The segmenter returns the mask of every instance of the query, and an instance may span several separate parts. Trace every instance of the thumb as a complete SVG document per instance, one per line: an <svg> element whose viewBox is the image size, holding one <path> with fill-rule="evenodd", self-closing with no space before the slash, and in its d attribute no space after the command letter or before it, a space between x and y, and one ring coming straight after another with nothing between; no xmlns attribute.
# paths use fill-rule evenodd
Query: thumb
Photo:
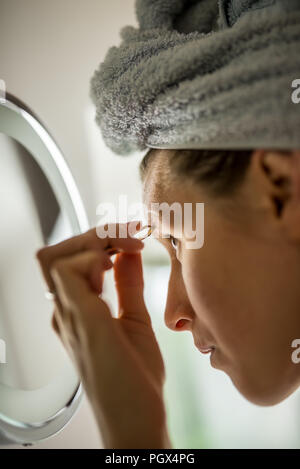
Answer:
<svg viewBox="0 0 300 469"><path fill-rule="evenodd" d="M115 283L118 295L119 309L119 317L125 317L146 323L151 325L151 320L144 301L143 291L144 287L142 261L141 253L127 253L123 252L118 254L117 255L113 264Z"/></svg>

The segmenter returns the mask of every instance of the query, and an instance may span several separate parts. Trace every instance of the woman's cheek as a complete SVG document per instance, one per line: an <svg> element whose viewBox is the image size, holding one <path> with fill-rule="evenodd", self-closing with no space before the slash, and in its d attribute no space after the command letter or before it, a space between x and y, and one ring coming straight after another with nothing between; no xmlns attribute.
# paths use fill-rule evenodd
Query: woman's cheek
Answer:
<svg viewBox="0 0 300 469"><path fill-rule="evenodd" d="M245 340L245 334L244 329L246 325L243 320L241 325L239 314L239 300L235 294L234 299L226 287L228 283L220 277L220 269L215 271L211 267L207 268L209 263L199 259L199 255L196 253L186 253L182 263L182 274L188 297L197 317L200 329L204 326L207 333L215 342L223 356L227 358L229 362L237 359L238 352L243 346L243 334Z"/></svg>
<svg viewBox="0 0 300 469"><path fill-rule="evenodd" d="M213 284L209 279L209 275L205 272L205 268L204 264L201 264L196 253L189 253L183 257L182 264L182 276L190 303L198 319L207 326L212 324L212 320L215 313L219 308L215 301L214 288Z"/></svg>

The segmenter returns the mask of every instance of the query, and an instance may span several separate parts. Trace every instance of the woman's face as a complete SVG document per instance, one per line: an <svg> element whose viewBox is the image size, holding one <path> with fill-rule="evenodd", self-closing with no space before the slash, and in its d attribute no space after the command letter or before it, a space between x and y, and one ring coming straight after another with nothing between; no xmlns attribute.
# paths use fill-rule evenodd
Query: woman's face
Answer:
<svg viewBox="0 0 300 469"><path fill-rule="evenodd" d="M144 201L153 214L153 203L179 203L183 209L183 203L190 203L195 208L198 202L204 203L204 243L201 248L191 249L183 229L180 239L164 238L158 239L166 248L170 256L171 268L165 316L166 326L175 331L191 331L196 346L215 346L210 358L212 366L227 373L239 391L250 401L259 405L272 405L280 402L300 386L300 365L292 360L293 349L292 342L300 337L300 250L297 235L291 236L293 222L297 224L298 209L293 209L294 197L286 198L291 203L279 217L274 207L274 196L281 194L285 185L272 185L271 176L281 169L275 154L255 153L245 180L234 196L214 198L205 187L183 178L174 177L165 151L160 151L148 167L144 183ZM164 235L176 236L173 223L169 228L157 210L156 225ZM272 167L266 171L268 163ZM290 191L294 187L291 182Z"/></svg>

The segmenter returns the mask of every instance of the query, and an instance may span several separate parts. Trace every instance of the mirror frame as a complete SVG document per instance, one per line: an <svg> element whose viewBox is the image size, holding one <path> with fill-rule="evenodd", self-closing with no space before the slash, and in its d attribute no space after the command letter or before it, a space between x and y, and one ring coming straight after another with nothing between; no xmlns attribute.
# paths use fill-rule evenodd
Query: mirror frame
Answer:
<svg viewBox="0 0 300 469"><path fill-rule="evenodd" d="M73 235L79 234L89 229L88 221L80 195L70 170L58 146L46 128L38 118L25 104L10 93L6 93L0 100L0 132L14 139L24 146L33 157L47 178L60 206L64 208L68 216ZM79 380L73 395L63 408L43 422L32 423L18 422L0 413L0 445L16 444L31 445L54 435L64 428L79 407L83 394L82 386Z"/></svg>

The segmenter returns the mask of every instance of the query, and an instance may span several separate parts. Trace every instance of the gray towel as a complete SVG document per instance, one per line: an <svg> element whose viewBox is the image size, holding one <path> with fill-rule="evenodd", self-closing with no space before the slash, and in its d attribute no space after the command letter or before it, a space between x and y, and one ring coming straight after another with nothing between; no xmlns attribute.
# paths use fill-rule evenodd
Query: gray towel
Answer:
<svg viewBox="0 0 300 469"><path fill-rule="evenodd" d="M109 49L105 58L91 78L90 95L96 107L96 120L106 144L115 154L123 155L145 150L149 147L164 148L220 148L224 149L255 148L300 148L300 104L292 102L293 81L300 78L300 0L215 0L136 0L136 11L139 27L125 26L121 31L122 45Z"/></svg>

